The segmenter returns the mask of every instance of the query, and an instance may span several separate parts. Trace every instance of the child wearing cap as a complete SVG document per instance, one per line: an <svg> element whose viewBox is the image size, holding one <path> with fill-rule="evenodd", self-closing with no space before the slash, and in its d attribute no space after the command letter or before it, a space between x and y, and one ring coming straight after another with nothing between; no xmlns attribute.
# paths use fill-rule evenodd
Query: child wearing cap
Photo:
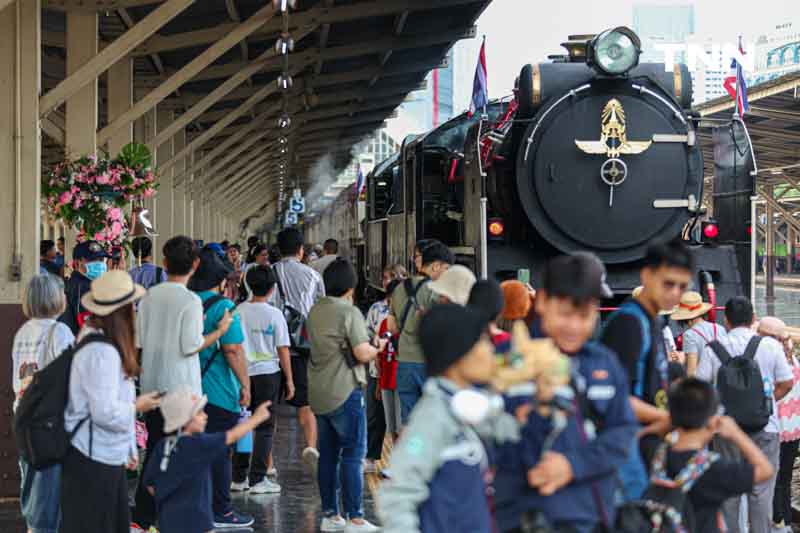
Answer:
<svg viewBox="0 0 800 533"><path fill-rule="evenodd" d="M558 394L563 400L560 416L543 416L538 410L531 410L521 431L521 442L498 448L495 484L496 516L499 530L505 532L520 531L526 522L544 522L555 531L593 532L598 525L613 525L617 468L627 459L638 427L629 403L628 378L613 352L597 343L590 342L599 316L599 303L611 292L605 282L605 268L595 256L584 253L554 258L546 265L535 301L537 320L531 327L532 337L551 339L562 353L569 356L572 376L569 387ZM514 405L514 398L509 398L508 405Z"/></svg>
<svg viewBox="0 0 800 533"><path fill-rule="evenodd" d="M422 317L419 333L429 379L391 458L392 477L381 488L379 497L383 531L388 533L478 532L492 531L485 481L488 471L487 456L481 436L499 440L518 438L518 426L510 415L492 410L486 395L476 390L475 386L487 383L494 373L495 363L492 345L486 333L487 320L484 315L470 308L451 304L439 304ZM454 326L458 328L459 334L452 334Z"/></svg>
<svg viewBox="0 0 800 533"><path fill-rule="evenodd" d="M167 436L157 444L144 472L143 482L155 499L158 510L159 532L164 533L203 533L213 531L211 466L218 458L227 454L230 446L252 431L260 424L270 419L269 401L259 405L250 418L225 432L205 433L207 416L203 410L207 401L205 396L198 398L187 386L165 396L161 401L161 411L164 418L164 432Z"/></svg>

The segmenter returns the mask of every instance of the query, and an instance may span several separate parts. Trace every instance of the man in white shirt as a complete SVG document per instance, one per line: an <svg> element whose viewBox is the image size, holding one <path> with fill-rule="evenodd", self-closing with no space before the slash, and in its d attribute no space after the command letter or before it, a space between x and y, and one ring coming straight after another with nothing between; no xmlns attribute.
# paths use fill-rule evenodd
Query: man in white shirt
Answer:
<svg viewBox="0 0 800 533"><path fill-rule="evenodd" d="M310 263L311 268L312 268L322 275L327 267L338 257L338 242L334 239L327 239L323 244L324 255L320 258Z"/></svg>
<svg viewBox="0 0 800 533"><path fill-rule="evenodd" d="M766 426L760 431L748 435L766 455L776 472L778 468L780 443L779 438L779 424L777 414L777 401L783 398L792 388L793 372L787 361L781 344L772 338L764 337L760 341L754 358L759 367L764 383L764 393L772 399L772 413ZM751 329L754 319L753 306L746 297L735 297L727 302L725 310L725 319L728 335L718 340L733 358L742 355L755 332ZM755 486L748 498L750 533L769 533L772 528L772 504L776 477L774 473L770 480ZM699 361L696 377L716 384L721 361L710 346L706 346ZM738 519L740 499L736 498L726 502L723 506L723 511L729 532L737 533L739 529ZM737 458L738 451L729 443L723 440L716 440L715 445L724 458Z"/></svg>
<svg viewBox="0 0 800 533"><path fill-rule="evenodd" d="M217 330L204 337L203 332L203 306L199 297L187 289L186 285L199 264L198 249L189 237L179 236L167 241L163 248L163 263L168 275L167 281L152 287L140 302L136 316L136 344L141 350L142 359L140 381L141 393L155 392L166 393L187 385L199 397L203 395L201 372L198 353L216 342L226 333L232 321L231 315L227 312L218 324ZM152 498L141 483L137 490L134 521L145 530L155 523L155 506ZM145 414L145 423L148 429L147 458L151 455L152 450L163 436L164 421L160 411L155 410Z"/></svg>
<svg viewBox="0 0 800 533"><path fill-rule="evenodd" d="M311 309L318 300L325 296L325 289L321 274L302 263L304 251L303 234L295 228L291 227L283 230L276 236L282 259L272 266L277 278L277 287L268 302L283 311L287 304L300 313L306 320ZM298 409L298 419L303 430L306 441L306 446L302 453L303 460L315 471L319 456L317 448L317 425L315 416L308 403L308 375L309 353L303 354L291 351L291 365L295 388L294 397L286 402Z"/></svg>
<svg viewBox="0 0 800 533"><path fill-rule="evenodd" d="M294 398L294 384L289 350L290 342L287 323L281 311L267 303L276 285L276 276L269 266L256 265L247 272L246 279L252 293L252 300L238 305L238 310L245 339L244 348L247 357L252 396L251 405L259 405L265 402L278 405L283 376L286 384L286 400ZM275 416L259 425L254 432L252 460L249 454L236 453L234 461L233 483L230 490L239 491L250 490L251 494L277 493L281 491L281 487L267 478L267 461L272 451Z"/></svg>

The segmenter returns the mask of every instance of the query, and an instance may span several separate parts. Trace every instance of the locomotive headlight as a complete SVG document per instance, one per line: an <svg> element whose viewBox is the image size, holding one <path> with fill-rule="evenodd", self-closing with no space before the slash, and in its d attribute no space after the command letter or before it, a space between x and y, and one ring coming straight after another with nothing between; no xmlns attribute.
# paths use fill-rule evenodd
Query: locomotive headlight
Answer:
<svg viewBox="0 0 800 533"><path fill-rule="evenodd" d="M627 27L618 27L601 33L591 40L588 45L587 62L602 74L613 76L623 75L638 64L641 51L641 44L637 35Z"/></svg>

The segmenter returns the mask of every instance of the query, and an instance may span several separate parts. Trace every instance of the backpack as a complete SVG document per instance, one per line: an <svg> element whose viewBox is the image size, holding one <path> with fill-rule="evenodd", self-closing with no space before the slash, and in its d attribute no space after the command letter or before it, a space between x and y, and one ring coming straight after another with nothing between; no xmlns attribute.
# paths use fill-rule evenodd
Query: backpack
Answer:
<svg viewBox="0 0 800 533"><path fill-rule="evenodd" d="M310 356L310 341L306 326L306 317L298 310L288 303L284 289L279 275L277 269L273 268L277 280L277 284L282 304L282 312L287 323L290 341L290 349L301 355Z"/></svg>
<svg viewBox="0 0 800 533"><path fill-rule="evenodd" d="M77 344L66 349L51 363L34 374L32 381L21 398L14 417L14 431L17 447L22 458L35 469L39 470L61 462L69 449L73 437L90 417L80 420L72 431L67 431L65 427L64 414L68 402L71 367L75 354L85 346L93 342L112 343L107 337L99 334L89 334Z"/></svg>
<svg viewBox="0 0 800 533"><path fill-rule="evenodd" d="M155 274L154 281L150 287L153 287L159 285L162 281L163 272L164 272L162 268L157 266L155 272Z"/></svg>
<svg viewBox="0 0 800 533"><path fill-rule="evenodd" d="M773 411L772 400L765 393L763 378L758 363L754 360L761 338L758 336L753 336L748 343L744 353L738 357L733 357L719 341L713 341L708 344L721 362L717 375L717 388L721 403L727 412L745 432L750 433L758 432L766 426Z"/></svg>
<svg viewBox="0 0 800 533"><path fill-rule="evenodd" d="M673 480L666 475L666 466L667 444L662 444L657 450L652 463L652 474L649 486L640 500L624 504L618 511L615 530L619 533L697 533L695 515L688 493L697 481L719 458L719 454L705 450L697 451Z"/></svg>
<svg viewBox="0 0 800 533"><path fill-rule="evenodd" d="M428 278L423 279L414 287L411 278L407 278L402 282L408 299L404 307L398 326L398 345L399 343L399 339L404 329L410 312L413 306L414 310L418 310L419 306L416 298L419 290L422 286L430 281Z"/></svg>
<svg viewBox="0 0 800 533"><path fill-rule="evenodd" d="M215 344L215 351L207 361L201 370L201 379L203 378L218 355L222 352L220 343L218 340ZM209 310L217 303L225 299L224 295L216 294L203 302L203 313L204 319Z"/></svg>
<svg viewBox="0 0 800 533"><path fill-rule="evenodd" d="M642 331L643 337L642 348L638 356L636 366L636 379L632 394L638 398L644 398L647 369L647 357L652 346L651 326L649 317L645 313L639 305L631 301L627 301L620 306L616 312L609 317L609 322L613 320L616 316L623 315L631 316L639 321Z"/></svg>

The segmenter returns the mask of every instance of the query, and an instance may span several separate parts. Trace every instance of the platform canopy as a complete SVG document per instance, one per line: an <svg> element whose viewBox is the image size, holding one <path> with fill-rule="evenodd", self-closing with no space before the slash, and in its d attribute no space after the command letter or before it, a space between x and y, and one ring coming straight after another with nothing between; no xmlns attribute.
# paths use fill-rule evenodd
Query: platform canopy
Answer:
<svg viewBox="0 0 800 533"><path fill-rule="evenodd" d="M350 163L352 147L390 118L409 93L424 88L427 72L445 65L448 50L457 40L476 37L475 21L492 0L245 0L42 0L42 68L43 90L40 106L44 134L43 161L47 166L63 158L68 141L64 104L92 77L99 77L97 147L113 150L113 137L133 123L135 140L143 140L157 154L158 175L170 174L170 186L181 186L215 204L226 217L242 220L256 215L265 220L275 216L280 197L293 187L310 187L310 170L319 158L330 153L337 171ZM78 13L98 14L99 52L76 68L68 65L70 15ZM133 103L116 112L110 93L116 80L112 65L133 58ZM154 108L169 113L166 124L161 118L157 128L136 127ZM162 149L183 131L185 140L164 154ZM285 55L275 43L291 38L294 48ZM279 89L280 76L291 76L291 88ZM282 116L291 119L284 129L278 126Z"/></svg>

